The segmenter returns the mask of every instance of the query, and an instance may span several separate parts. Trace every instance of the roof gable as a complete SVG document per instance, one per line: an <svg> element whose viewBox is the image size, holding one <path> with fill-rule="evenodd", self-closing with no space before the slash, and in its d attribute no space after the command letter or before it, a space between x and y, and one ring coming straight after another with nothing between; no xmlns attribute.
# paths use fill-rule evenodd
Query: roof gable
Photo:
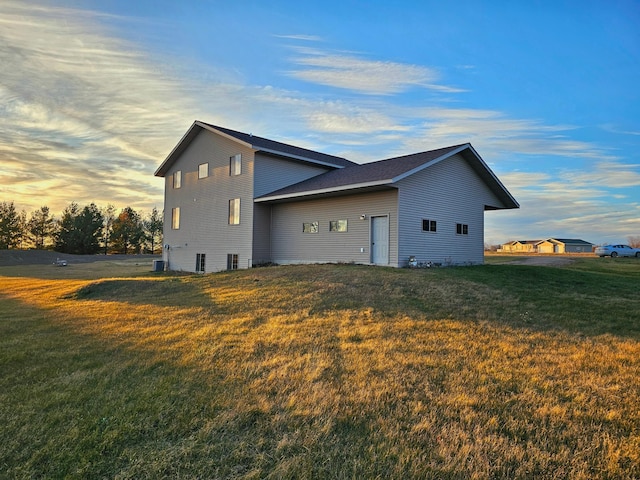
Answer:
<svg viewBox="0 0 640 480"><path fill-rule="evenodd" d="M184 151L194 138L203 130L207 130L238 142L254 150L299 161L327 166L333 168L343 168L357 164L344 158L326 154L260 137L199 121L195 121L157 170L155 176L164 176L171 166Z"/></svg>
<svg viewBox="0 0 640 480"><path fill-rule="evenodd" d="M389 187L403 179L456 154L460 153L485 182L488 186L504 204L506 208L516 208L520 206L475 151L470 144L462 144L419 153L392 158L331 171L275 191L257 198L256 201L274 201L313 195L325 194L365 188L379 188L383 186Z"/></svg>

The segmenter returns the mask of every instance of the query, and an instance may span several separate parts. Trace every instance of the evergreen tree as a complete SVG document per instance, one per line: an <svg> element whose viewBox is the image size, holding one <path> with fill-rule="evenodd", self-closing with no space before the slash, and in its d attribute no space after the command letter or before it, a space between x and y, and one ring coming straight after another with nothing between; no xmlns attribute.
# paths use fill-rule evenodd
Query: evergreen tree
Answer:
<svg viewBox="0 0 640 480"><path fill-rule="evenodd" d="M97 206L93 203L80 210L79 206L74 202L67 207L63 213L61 220L58 222L59 228L57 236L56 245L57 250L64 253L81 254L96 254L100 249L100 242L103 225L103 218L101 213Z"/></svg>
<svg viewBox="0 0 640 480"><path fill-rule="evenodd" d="M38 210L32 212L26 228L29 240L30 240L35 249L43 249L47 247L48 241L53 237L55 230L55 219L50 214L49 208L47 206L43 206Z"/></svg>
<svg viewBox="0 0 640 480"><path fill-rule="evenodd" d="M22 241L23 227L23 223L21 220L21 215L17 212L13 201L11 202L0 202L0 249L9 249L18 247Z"/></svg>
<svg viewBox="0 0 640 480"><path fill-rule="evenodd" d="M111 235L111 240L115 249L125 254L129 253L130 248L135 252L139 251L144 239L144 229L143 224L137 212L130 207L126 207L121 212L117 218L113 221L113 229Z"/></svg>
<svg viewBox="0 0 640 480"><path fill-rule="evenodd" d="M150 249L151 253L154 253L156 244L162 244L163 222L162 215L158 212L157 208L154 207L148 219L144 221L144 227L147 241L150 243Z"/></svg>

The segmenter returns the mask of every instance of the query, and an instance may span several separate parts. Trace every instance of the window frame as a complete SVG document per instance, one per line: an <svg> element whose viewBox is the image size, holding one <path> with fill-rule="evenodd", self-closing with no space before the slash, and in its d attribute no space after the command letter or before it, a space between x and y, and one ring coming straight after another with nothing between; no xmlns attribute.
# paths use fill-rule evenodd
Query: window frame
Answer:
<svg viewBox="0 0 640 480"><path fill-rule="evenodd" d="M317 221L313 221L311 222L303 222L303 226L302 233L307 234L315 234L319 233L319 222Z"/></svg>
<svg viewBox="0 0 640 480"><path fill-rule="evenodd" d="M206 254L202 253L197 253L196 256L196 270L194 270L198 273L203 273L205 272L206 264Z"/></svg>
<svg viewBox="0 0 640 480"><path fill-rule="evenodd" d="M468 235L468 224L458 223L456 223L456 235Z"/></svg>
<svg viewBox="0 0 640 480"><path fill-rule="evenodd" d="M173 188L175 189L179 189L181 188L182 180L182 170L178 170L174 172L172 176L173 180Z"/></svg>
<svg viewBox="0 0 640 480"><path fill-rule="evenodd" d="M200 164L198 166L198 179L208 178L209 174L209 164L210 163L207 162Z"/></svg>
<svg viewBox="0 0 640 480"><path fill-rule="evenodd" d="M425 232L436 233L437 231L437 222L436 220L426 219L422 219L422 231ZM425 230L425 226L427 227Z"/></svg>
<svg viewBox="0 0 640 480"><path fill-rule="evenodd" d="M238 254L227 253L227 270L237 270L238 268L239 261L238 260Z"/></svg>
<svg viewBox="0 0 640 480"><path fill-rule="evenodd" d="M337 220L331 220L329 223L329 231L332 232L340 233L344 233L348 232L348 220L346 219L341 219Z"/></svg>
<svg viewBox="0 0 640 480"><path fill-rule="evenodd" d="M229 208L228 225L240 225L240 211L241 205L240 198L234 198L229 200Z"/></svg>
<svg viewBox="0 0 640 480"><path fill-rule="evenodd" d="M171 229L174 230L179 230L180 228L180 207L173 207L172 210L171 225Z"/></svg>
<svg viewBox="0 0 640 480"><path fill-rule="evenodd" d="M229 176L238 176L242 174L242 154L240 153L234 155L230 157L229 164Z"/></svg>

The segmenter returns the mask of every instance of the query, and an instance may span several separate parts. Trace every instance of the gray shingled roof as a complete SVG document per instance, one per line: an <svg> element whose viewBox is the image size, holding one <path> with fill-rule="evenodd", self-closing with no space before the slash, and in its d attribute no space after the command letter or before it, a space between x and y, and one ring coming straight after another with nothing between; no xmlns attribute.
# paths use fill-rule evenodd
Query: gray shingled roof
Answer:
<svg viewBox="0 0 640 480"><path fill-rule="evenodd" d="M314 160L318 162L340 167L348 167L356 164L344 158L326 154L311 150L283 143L246 133L236 131L226 128L209 124L203 122L199 122L232 137L249 144L256 150L297 158Z"/></svg>
<svg viewBox="0 0 640 480"><path fill-rule="evenodd" d="M589 245L593 245L592 243L585 241L581 239L565 239L553 237L549 238L565 244L578 244Z"/></svg>
<svg viewBox="0 0 640 480"><path fill-rule="evenodd" d="M258 197L256 202L273 201L284 201L306 196L334 193L364 188L379 188L390 187L394 183L432 164L457 153L461 154L504 204L506 208L516 208L520 206L477 154L470 144L462 144L429 151L353 166L331 171Z"/></svg>
<svg viewBox="0 0 640 480"><path fill-rule="evenodd" d="M356 164L344 158L326 154L260 137L199 121L195 121L190 128L155 172L155 176L164 176L175 161L202 129L215 131L249 145L256 150L271 154L306 162L319 164L335 168L342 168Z"/></svg>
<svg viewBox="0 0 640 480"><path fill-rule="evenodd" d="M257 198L264 199L277 197L282 198L292 196L299 196L295 194L341 189L345 187L355 188L392 183L397 177L462 147L459 145L420 153L363 164L356 164L342 169L334 170L283 188Z"/></svg>
<svg viewBox="0 0 640 480"><path fill-rule="evenodd" d="M357 164L344 158L326 154L206 123L196 120L155 173L156 176L163 176L169 171L170 167L203 128L240 141L258 151L300 161L321 164L335 169L309 179L256 198L255 202L282 201L308 196L331 194L365 188L369 189L392 188L392 184L432 164L458 153L463 157L502 202L503 206L490 208L517 208L520 206L477 153L470 144L462 144L419 153L392 158L364 164Z"/></svg>

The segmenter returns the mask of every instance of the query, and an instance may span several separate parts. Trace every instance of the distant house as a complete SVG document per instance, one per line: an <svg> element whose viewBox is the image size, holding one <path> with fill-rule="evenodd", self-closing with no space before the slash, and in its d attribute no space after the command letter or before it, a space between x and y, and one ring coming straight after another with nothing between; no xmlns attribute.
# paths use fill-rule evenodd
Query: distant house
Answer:
<svg viewBox="0 0 640 480"><path fill-rule="evenodd" d="M593 244L580 239L572 239L550 238L537 243L538 253L578 253L591 252L593 249Z"/></svg>
<svg viewBox="0 0 640 480"><path fill-rule="evenodd" d="M522 240L509 242L502 245L498 252L509 253L578 253L591 252L593 248L593 244L579 239L571 239L549 238L545 240Z"/></svg>
<svg viewBox="0 0 640 480"><path fill-rule="evenodd" d="M511 253L537 253L536 245L541 240L515 240L501 245L501 248L498 249L498 252Z"/></svg>
<svg viewBox="0 0 640 480"><path fill-rule="evenodd" d="M413 257L419 262L458 264L482 264L484 256L484 211L519 208L518 203L469 143L364 164L197 121L190 128L154 174L165 178L164 260L168 269L201 272L250 267L268 262L276 264L342 262L402 267Z"/></svg>

